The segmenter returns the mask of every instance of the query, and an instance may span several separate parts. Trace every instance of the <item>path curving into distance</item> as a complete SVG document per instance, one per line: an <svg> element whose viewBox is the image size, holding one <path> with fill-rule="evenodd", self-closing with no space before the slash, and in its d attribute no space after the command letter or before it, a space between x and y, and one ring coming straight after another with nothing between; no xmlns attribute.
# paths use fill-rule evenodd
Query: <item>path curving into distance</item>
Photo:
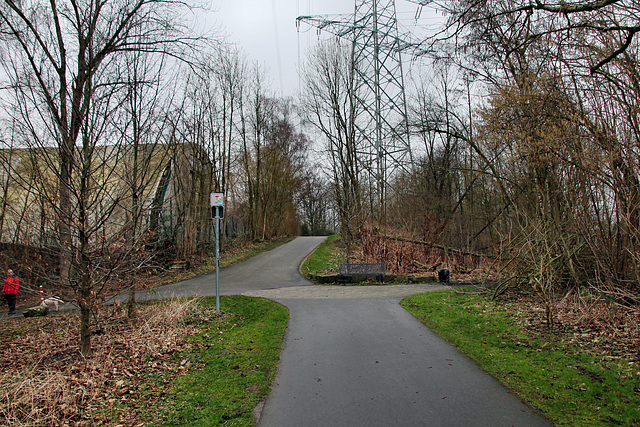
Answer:
<svg viewBox="0 0 640 427"><path fill-rule="evenodd" d="M220 289L222 295L239 294L269 298L289 307L290 318L277 375L260 417L259 427L317 426L546 426L551 424L451 345L438 337L399 305L401 299L414 293L445 288L440 285L354 286L317 286L304 279L298 272L299 263L323 241L324 237L299 237L291 242L239 264L220 270ZM157 288L152 292L138 294L139 299L202 295L215 295L215 274L210 274Z"/></svg>
<svg viewBox="0 0 640 427"><path fill-rule="evenodd" d="M321 426L547 426L552 424L451 345L440 338L400 306L401 299L414 293L446 288L440 285L354 286L309 286L308 282L301 286L286 286L279 288L245 291L244 295L266 297L287 306L290 311L290 319L281 356L278 373L260 416L258 427Z"/></svg>
<svg viewBox="0 0 640 427"><path fill-rule="evenodd" d="M237 295L249 291L270 289L291 286L308 286L313 284L300 276L298 268L302 261L319 245L324 241L327 237L299 237L268 252L263 253L241 263L220 269L220 295ZM136 300L141 301L151 299L197 296L215 296L215 272L182 281L158 287L148 291L140 291L136 293ZM124 294L118 297L119 300L126 301L128 295Z"/></svg>

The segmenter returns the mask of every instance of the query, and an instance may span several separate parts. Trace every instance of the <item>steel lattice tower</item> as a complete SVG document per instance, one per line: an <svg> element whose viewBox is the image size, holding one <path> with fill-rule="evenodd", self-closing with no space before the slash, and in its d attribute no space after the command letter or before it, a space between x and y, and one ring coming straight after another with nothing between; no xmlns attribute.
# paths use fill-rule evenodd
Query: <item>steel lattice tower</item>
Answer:
<svg viewBox="0 0 640 427"><path fill-rule="evenodd" d="M357 127L360 139L364 142L360 160L362 164L372 175L376 182L377 195L383 218L386 188L389 180L399 168L405 169L412 161L407 115L407 109L401 56L401 52L411 46L399 38L395 6L395 0L356 0L354 15L318 16L302 16L297 18L297 22L304 22L348 40L353 44L353 60L356 76L353 89L362 110L362 115L358 118Z"/></svg>

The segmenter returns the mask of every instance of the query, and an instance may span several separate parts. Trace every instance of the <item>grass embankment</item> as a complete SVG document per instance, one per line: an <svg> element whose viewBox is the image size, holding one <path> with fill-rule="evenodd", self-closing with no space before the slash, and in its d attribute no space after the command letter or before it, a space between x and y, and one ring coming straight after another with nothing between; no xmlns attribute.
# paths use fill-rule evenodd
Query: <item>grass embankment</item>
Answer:
<svg viewBox="0 0 640 427"><path fill-rule="evenodd" d="M559 335L530 333L525 327L526 318L521 317L516 305L494 302L477 293L448 290L410 296L403 301L402 305L430 328L457 347L499 380L560 425L582 426L587 425L638 425L640 421L640 373L634 363L624 360L607 357L571 344L566 337Z"/></svg>
<svg viewBox="0 0 640 427"><path fill-rule="evenodd" d="M288 321L288 310L277 303L263 299L224 295L221 300L222 316L215 315L215 298L162 300L141 304L136 319L129 319L119 306L107 307L95 314L101 333L92 338L93 355L87 359L80 356L77 346L78 323L74 312L57 313L53 316L14 320L5 324L0 332L0 340L7 343L0 351L0 390L0 425L29 425L222 425L253 426L253 408L266 397L275 377L284 335ZM221 265L235 264L292 240L281 239L254 245L244 245L227 254Z"/></svg>
<svg viewBox="0 0 640 427"><path fill-rule="evenodd" d="M175 380L172 385L154 405L139 412L139 418L154 425L186 425L199 426L222 425L253 426L253 409L268 393L276 374L283 338L288 320L288 309L278 304L264 299L239 296L222 297L221 305L224 309L224 316L206 321L199 325L199 332L188 338L191 348L174 356L185 366L189 367L186 373ZM161 378L151 377L145 381L152 394L158 392L156 384L162 383ZM215 299L204 299L202 305L215 307ZM200 321L195 316L194 321Z"/></svg>
<svg viewBox="0 0 640 427"><path fill-rule="evenodd" d="M203 426L218 425L253 426L253 410L267 395L276 374L284 335L289 317L287 309L279 304L263 299L238 296L222 296L221 301L223 316L199 325L200 332L190 337L191 349L175 356L189 368L186 374L178 379L170 390L159 392L164 395L153 408L147 408L137 415L152 425L184 425ZM290 237L230 249L221 254L220 263L221 268L240 263L291 241ZM195 276L215 271L215 257L188 275ZM147 382L151 393L158 393L159 378L151 378ZM215 306L215 298L206 298L202 303L205 308Z"/></svg>
<svg viewBox="0 0 640 427"><path fill-rule="evenodd" d="M222 315L215 314L215 298L160 300L140 305L137 318L129 319L124 309L108 306L95 315L101 326L101 333L92 337L93 355L85 359L78 351L79 324L74 313L66 312L53 316L31 318L4 322L0 337L4 344L0 349L0 425L20 426L71 425L77 426L198 425L234 425L249 426L253 424L252 409L266 396L276 374L282 343L288 320L288 309L276 303L265 299L226 295L221 301Z"/></svg>
<svg viewBox="0 0 640 427"><path fill-rule="evenodd" d="M336 274L340 264L345 262L346 258L338 245L341 239L340 235L330 235L326 241L319 245L316 249L303 263L300 270L305 277L309 278L313 276Z"/></svg>

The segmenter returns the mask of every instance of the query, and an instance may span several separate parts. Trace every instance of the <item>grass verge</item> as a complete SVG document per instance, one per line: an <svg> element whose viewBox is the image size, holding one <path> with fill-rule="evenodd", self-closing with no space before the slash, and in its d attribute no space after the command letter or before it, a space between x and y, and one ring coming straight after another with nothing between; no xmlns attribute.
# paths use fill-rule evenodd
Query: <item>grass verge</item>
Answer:
<svg viewBox="0 0 640 427"><path fill-rule="evenodd" d="M210 318L206 315L208 307L210 314L215 307L215 298L204 299L202 303L205 310L189 321L199 323L197 333L188 338L191 347L174 355L174 359L179 360L185 371L183 375L174 380L168 390L161 390L156 385L164 383L162 378L151 376L144 382L150 396L160 396L151 407L146 407L137 413L139 419L151 425L174 425L205 426L218 425L253 426L253 410L267 395L276 374L282 343L288 320L288 310L281 305L265 299L240 296L224 296L220 304L224 311L223 316Z"/></svg>
<svg viewBox="0 0 640 427"><path fill-rule="evenodd" d="M328 236L327 240L318 246L314 252L304 261L301 267L301 271L304 276L308 278L312 275L330 274L331 273L336 274L340 264L345 262L345 257L343 252L339 246L341 239L340 235L333 235Z"/></svg>
<svg viewBox="0 0 640 427"><path fill-rule="evenodd" d="M236 296L226 296L221 299L222 315L215 314L215 298L199 298L160 300L140 305L137 318L128 319L126 311L116 306L106 307L95 314L103 332L92 337L92 357L81 357L77 347L78 323L75 313L63 312L58 315L4 322L0 334L0 376L0 426L97 426L222 425L253 426L252 409L266 397L275 376L288 319L288 310L279 304L265 299Z"/></svg>
<svg viewBox="0 0 640 427"><path fill-rule="evenodd" d="M491 374L559 425L594 425L638 425L640 421L640 373L634 363L618 359L610 360L601 355L570 344L560 336L547 335L542 337L526 332L523 327L525 321L513 307L492 301L477 293L448 290L413 295L402 301L402 306L441 336L453 344Z"/></svg>

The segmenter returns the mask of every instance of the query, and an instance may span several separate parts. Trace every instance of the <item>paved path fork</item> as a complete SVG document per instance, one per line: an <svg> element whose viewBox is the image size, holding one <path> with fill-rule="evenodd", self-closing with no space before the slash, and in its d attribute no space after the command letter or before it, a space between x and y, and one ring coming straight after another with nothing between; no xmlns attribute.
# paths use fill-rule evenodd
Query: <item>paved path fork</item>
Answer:
<svg viewBox="0 0 640 427"><path fill-rule="evenodd" d="M443 287L424 285L389 286L316 286L302 278L298 272L298 265L324 238L302 237L243 263L221 270L220 286L222 294L241 294L267 297L281 303L290 309L290 320L284 343L277 377L267 400L259 423L261 427L310 426L527 426L548 425L547 421L454 348L435 335L401 307L398 302L405 296ZM215 275L209 274L158 288L152 292L139 294L138 299L215 294Z"/></svg>
<svg viewBox="0 0 640 427"><path fill-rule="evenodd" d="M248 291L298 286L313 285L299 274L299 265L326 237L311 236L313 237L299 237L270 251L254 257L242 263L220 269L220 295L236 295ZM150 299L167 298L178 296L182 297L195 296L215 296L215 272L182 281L158 287L150 291L140 291L136 293L136 300L141 301ZM118 295L118 300L122 302L127 300L127 294Z"/></svg>
<svg viewBox="0 0 640 427"><path fill-rule="evenodd" d="M273 299L288 307L291 315L277 377L263 409L259 423L259 427L314 426L542 426L551 424L456 349L434 334L399 305L402 298L413 293L438 289L443 286L411 285L407 286L364 286L360 287L312 286L248 292L247 294Z"/></svg>

